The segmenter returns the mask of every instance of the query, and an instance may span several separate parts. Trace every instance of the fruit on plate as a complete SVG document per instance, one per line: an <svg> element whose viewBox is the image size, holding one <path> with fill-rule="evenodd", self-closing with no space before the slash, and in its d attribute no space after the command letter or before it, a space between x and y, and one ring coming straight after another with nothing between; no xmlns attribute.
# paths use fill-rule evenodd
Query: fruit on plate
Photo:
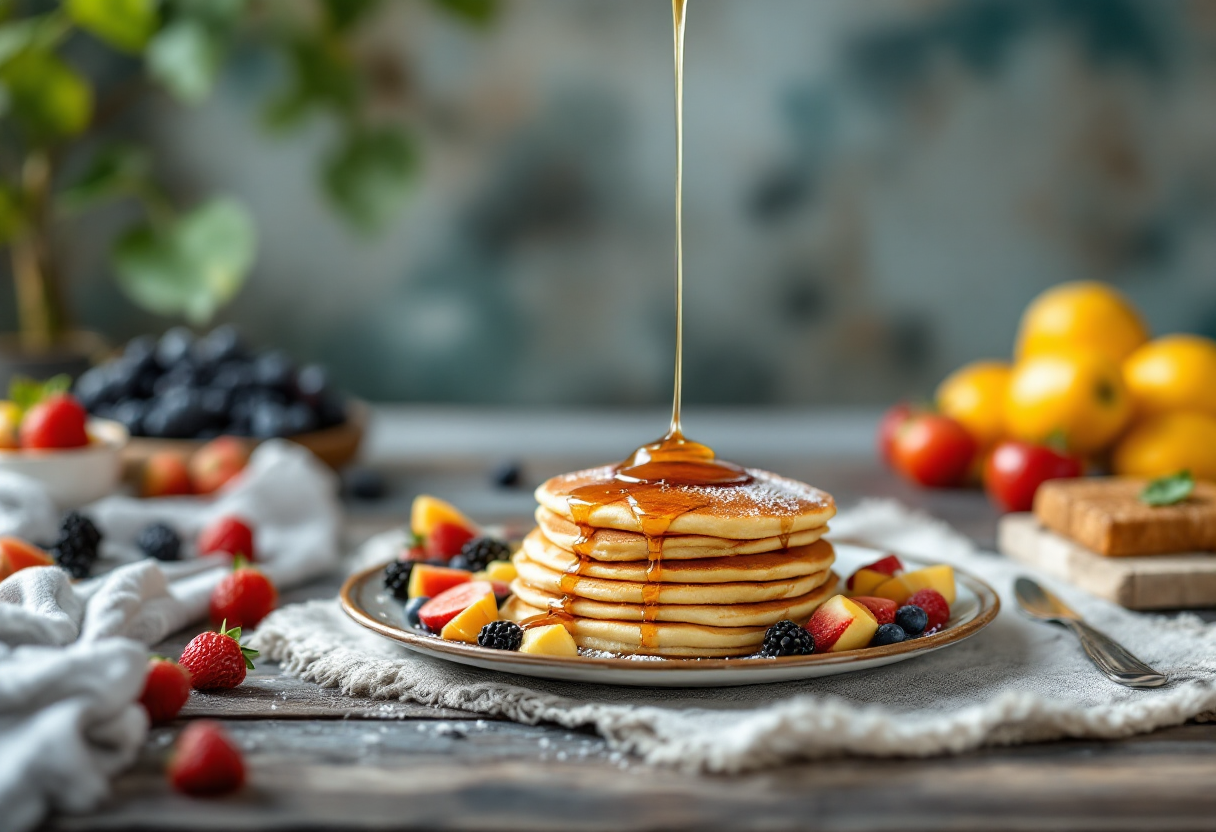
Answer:
<svg viewBox="0 0 1216 832"><path fill-rule="evenodd" d="M473 579L481 579L493 581L508 585L518 577L517 570L513 563L508 560L496 560L489 563L484 570L475 574Z"/></svg>
<svg viewBox="0 0 1216 832"><path fill-rule="evenodd" d="M1203 413L1184 411L1155 415L1134 426L1120 441L1114 450L1112 458L1113 471L1120 475L1154 479L1171 475L1183 470L1189 470L1195 479L1216 481L1216 418Z"/></svg>
<svg viewBox="0 0 1216 832"><path fill-rule="evenodd" d="M908 639L908 634L899 625L892 622L887 622L879 626L869 646L878 647L900 643Z"/></svg>
<svg viewBox="0 0 1216 832"><path fill-rule="evenodd" d="M157 451L150 455L145 463L142 474L141 495L148 498L191 495L193 491L187 460L183 455L170 451Z"/></svg>
<svg viewBox="0 0 1216 832"><path fill-rule="evenodd" d="M840 652L864 647L869 644L878 628L877 619L869 609L853 600L842 595L838 595L831 598L815 610L806 627L813 637L816 652Z"/></svg>
<svg viewBox="0 0 1216 832"><path fill-rule="evenodd" d="M424 494L415 498L411 506L410 529L416 535L425 540L439 524L447 523L473 531L478 527L451 504L438 498ZM451 554L458 554L458 549Z"/></svg>
<svg viewBox="0 0 1216 832"><path fill-rule="evenodd" d="M190 674L178 663L162 657L154 657L149 662L143 690L139 700L148 714L150 722L154 724L168 722L176 716L188 699L191 687Z"/></svg>
<svg viewBox="0 0 1216 832"><path fill-rule="evenodd" d="M1157 339L1139 348L1123 363L1123 375L1139 417L1165 412L1193 410L1216 418L1216 340L1189 334L1174 334Z"/></svg>
<svg viewBox="0 0 1216 832"><path fill-rule="evenodd" d="M235 627L248 628L256 627L277 605L278 593L273 583L258 569L248 566L241 555L234 557L233 570L222 578L213 590L208 607L212 623L227 622Z"/></svg>
<svg viewBox="0 0 1216 832"><path fill-rule="evenodd" d="M403 611L403 618L410 627L421 628L422 624L419 616L419 612L423 606L431 600L428 596L420 596L408 600L404 606Z"/></svg>
<svg viewBox="0 0 1216 832"><path fill-rule="evenodd" d="M896 555L888 555L855 571L846 581L846 588L855 595L865 595L894 575L905 570L904 566Z"/></svg>
<svg viewBox="0 0 1216 832"><path fill-rule="evenodd" d="M67 449L83 447L90 443L86 428L87 412L71 394L58 393L50 395L27 410L22 418L19 431L21 447L27 449Z"/></svg>
<svg viewBox="0 0 1216 832"><path fill-rule="evenodd" d="M997 445L986 461L983 480L985 489L993 503L1009 513L1031 511L1035 494L1043 482L1053 479L1081 477L1084 467L1079 459L1046 446L1017 441L1006 441Z"/></svg>
<svg viewBox="0 0 1216 832"><path fill-rule="evenodd" d="M1031 303L1022 316L1017 337L1016 354L1019 359L1081 347L1102 354L1109 361L1118 364L1148 340L1148 330L1138 312L1126 297L1112 287L1097 282L1087 281L1061 284L1044 292Z"/></svg>
<svg viewBox="0 0 1216 832"><path fill-rule="evenodd" d="M895 614L899 605L894 601L890 599L871 596L852 596L853 601L867 608L874 616L880 626L894 621Z"/></svg>
<svg viewBox="0 0 1216 832"><path fill-rule="evenodd" d="M450 565L456 568L462 568L477 572L484 571L492 561L498 560L505 561L511 557L511 550L507 542L490 536L480 536L469 540L461 546L460 553L451 560Z"/></svg>
<svg viewBox="0 0 1216 832"><path fill-rule="evenodd" d="M410 596L408 591L415 563L411 561L397 560L386 565L383 584L388 592L395 598L402 601L408 600Z"/></svg>
<svg viewBox="0 0 1216 832"><path fill-rule="evenodd" d="M494 589L492 583L481 581L471 581L467 581L436 594L418 610L418 617L421 624L432 632L440 632L451 621L474 604L482 600L488 595L493 601ZM475 640L476 630L473 634Z"/></svg>
<svg viewBox="0 0 1216 832"><path fill-rule="evenodd" d="M23 413L22 408L13 401L0 401L0 450L14 450L20 448L20 425Z"/></svg>
<svg viewBox="0 0 1216 832"><path fill-rule="evenodd" d="M907 635L915 637L924 633L928 625L928 617L926 611L916 605L907 604L899 608L896 613L895 622Z"/></svg>
<svg viewBox="0 0 1216 832"><path fill-rule="evenodd" d="M484 625L499 619L497 601L492 591L486 591L475 601L445 624L440 631L441 637L446 640L475 644Z"/></svg>
<svg viewBox="0 0 1216 832"><path fill-rule="evenodd" d="M201 720L187 725L179 738L167 768L167 775L175 790L193 796L212 796L230 793L239 789L245 782L245 767L242 755L218 722Z"/></svg>
<svg viewBox="0 0 1216 832"><path fill-rule="evenodd" d="M578 657L578 648L572 637L565 627L559 624L553 624L532 628L524 631L520 649L521 653L562 657Z"/></svg>
<svg viewBox="0 0 1216 832"><path fill-rule="evenodd" d="M199 554L203 555L222 552L235 556L239 555L250 561L256 561L253 528L241 518L233 515L227 515L216 519L206 526L199 535L197 543Z"/></svg>
<svg viewBox="0 0 1216 832"><path fill-rule="evenodd" d="M892 577L873 592L875 596L892 600L901 605L905 604L912 595L923 589L933 589L940 593L948 604L954 604L956 597L956 588L953 568L947 565L934 565Z"/></svg>
<svg viewBox="0 0 1216 832"><path fill-rule="evenodd" d="M922 589L915 593L908 599L907 604L924 610L927 616L927 631L934 631L942 627L948 622L950 615L950 606L941 593L933 589Z"/></svg>
<svg viewBox="0 0 1216 832"><path fill-rule="evenodd" d="M1073 349L1069 351L1035 355L1022 360L1015 366L1010 382L1006 406L1006 424L1011 437L1033 443L1046 443L1057 437L1072 452L1082 455L1096 453L1107 447L1126 426L1131 415L1131 404L1119 366L1102 354L1084 349Z"/></svg>
<svg viewBox="0 0 1216 832"><path fill-rule="evenodd" d="M979 361L964 366L947 377L939 386L935 395L939 412L955 419L971 433L981 449L991 447L1005 436L1004 412L1006 396L1012 371L1010 363L995 361Z"/></svg>
<svg viewBox="0 0 1216 832"><path fill-rule="evenodd" d="M786 619L775 623L767 629L763 640L760 655L767 658L809 655L815 651L814 640L809 632L794 621Z"/></svg>
<svg viewBox="0 0 1216 832"><path fill-rule="evenodd" d="M423 563L415 563L411 572L407 595L411 598L423 596L435 598L454 587L470 582L473 577L471 572Z"/></svg>
<svg viewBox="0 0 1216 832"><path fill-rule="evenodd" d="M940 414L924 413L910 418L899 427L893 440L892 453L895 468L917 484L932 487L954 487L960 485L966 477L978 449L976 441L962 424L952 418Z"/></svg>
<svg viewBox="0 0 1216 832"><path fill-rule="evenodd" d="M191 675L191 682L194 689L199 690L229 689L237 686L244 680L247 670L255 668L252 659L257 657L258 651L243 646L239 643L241 628L227 628L227 622L222 622L218 631L203 632L189 642L181 655L180 663Z"/></svg>
<svg viewBox="0 0 1216 832"><path fill-rule="evenodd" d="M205 444L191 455L189 466L190 479L196 494L210 494L218 490L241 473L248 463L249 451L245 443L233 436L221 436Z"/></svg>
<svg viewBox="0 0 1216 832"><path fill-rule="evenodd" d="M51 556L36 546L14 537L0 537L0 581L22 569L38 566L52 566L56 563Z"/></svg>
<svg viewBox="0 0 1216 832"><path fill-rule="evenodd" d="M509 651L517 651L521 648L524 630L516 623L511 621L497 620L484 625L477 637L477 645L488 648Z"/></svg>
<svg viewBox="0 0 1216 832"><path fill-rule="evenodd" d="M426 554L429 558L450 559L454 560L460 553L463 547L475 537L475 530L452 522L440 522L432 527L424 539L423 547Z"/></svg>

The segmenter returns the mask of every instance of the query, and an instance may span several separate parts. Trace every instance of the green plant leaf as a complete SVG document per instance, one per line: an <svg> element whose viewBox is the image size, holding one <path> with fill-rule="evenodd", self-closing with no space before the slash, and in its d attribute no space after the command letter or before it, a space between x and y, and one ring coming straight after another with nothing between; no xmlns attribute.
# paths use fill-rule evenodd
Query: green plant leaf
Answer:
<svg viewBox="0 0 1216 832"><path fill-rule="evenodd" d="M1182 502L1191 496L1195 487L1195 481L1190 471L1185 470L1176 474L1153 480L1147 484L1140 494L1141 502L1154 507L1170 506Z"/></svg>
<svg viewBox="0 0 1216 832"><path fill-rule="evenodd" d="M10 241L22 230L26 221L24 206L18 192L9 186L0 184L0 244Z"/></svg>
<svg viewBox="0 0 1216 832"><path fill-rule="evenodd" d="M148 47L147 54L148 71L151 77L166 88L175 97L186 104L198 104L210 94L219 71L222 50L219 42L204 23L192 19L182 19L167 26L157 34Z"/></svg>
<svg viewBox="0 0 1216 832"><path fill-rule="evenodd" d="M438 6L452 13L469 21L479 24L486 24L493 20L499 10L497 0L433 0Z"/></svg>
<svg viewBox="0 0 1216 832"><path fill-rule="evenodd" d="M337 153L326 161L323 174L325 189L335 205L352 224L364 230L376 230L403 202L418 163L414 145L404 133L389 127L352 134Z"/></svg>
<svg viewBox="0 0 1216 832"><path fill-rule="evenodd" d="M243 206L231 199L218 198L205 203L167 226L142 225L124 234L115 245L114 262L120 285L132 300L147 310L160 315L182 315L199 326L207 323L220 307L232 299L243 284L252 266L256 248L256 233L251 217Z"/></svg>
<svg viewBox="0 0 1216 832"><path fill-rule="evenodd" d="M70 29L70 25L62 15L50 14L37 17L28 17L3 23L0 27L0 65L5 64L23 52L30 50L49 52L64 38Z"/></svg>
<svg viewBox="0 0 1216 832"><path fill-rule="evenodd" d="M24 376L13 377L9 385L9 398L23 413L50 396L69 391L72 382L71 377L65 374L60 374L41 382Z"/></svg>
<svg viewBox="0 0 1216 832"><path fill-rule="evenodd" d="M379 0L323 0L322 6L329 24L335 31L344 32L349 30L361 21L372 10L379 5Z"/></svg>
<svg viewBox="0 0 1216 832"><path fill-rule="evenodd" d="M276 131L282 131L296 125L315 109L328 108L340 114L354 114L359 96L359 83L350 56L341 39L333 37L301 37L286 45L286 54L290 64L291 81L286 89L276 94L266 106L263 117L267 127Z"/></svg>
<svg viewBox="0 0 1216 832"><path fill-rule="evenodd" d="M114 144L103 148L96 153L81 176L58 195L59 206L66 211L82 210L105 200L139 191L148 180L150 173L150 161L147 151L132 145Z"/></svg>
<svg viewBox="0 0 1216 832"><path fill-rule="evenodd" d="M35 141L45 141L81 132L88 125L93 109L93 92L86 79L52 53L42 51L25 51L16 56L0 69L0 81L8 91L13 114Z"/></svg>
<svg viewBox="0 0 1216 832"><path fill-rule="evenodd" d="M106 43L121 51L132 53L141 52L159 25L158 13L156 0L67 0L65 6L70 17L79 26Z"/></svg>

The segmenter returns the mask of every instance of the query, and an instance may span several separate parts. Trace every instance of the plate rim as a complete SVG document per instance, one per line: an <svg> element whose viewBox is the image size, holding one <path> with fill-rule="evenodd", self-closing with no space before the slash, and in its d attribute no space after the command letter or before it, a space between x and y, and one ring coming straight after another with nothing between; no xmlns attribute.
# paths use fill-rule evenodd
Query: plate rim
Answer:
<svg viewBox="0 0 1216 832"><path fill-rule="evenodd" d="M641 661L627 658L575 657L560 657L497 651L475 645L415 634L401 627L386 623L368 613L356 600L356 590L387 566L386 562L357 571L345 580L339 594L341 609L357 624L423 655L446 654L459 659L500 660L504 664L531 666L537 668L582 668L588 670L624 670L662 675L666 674L709 673L738 670L813 667L852 663L861 658L911 657L948 646L975 635L994 621L1001 609L999 594L987 582L954 565L955 575L979 599L980 609L972 619L950 629L897 644L830 653L760 659L747 656L720 658L666 658ZM887 553L891 551L840 539L841 544ZM900 554L900 558L919 564L928 563L922 558ZM503 666L502 672L517 672Z"/></svg>

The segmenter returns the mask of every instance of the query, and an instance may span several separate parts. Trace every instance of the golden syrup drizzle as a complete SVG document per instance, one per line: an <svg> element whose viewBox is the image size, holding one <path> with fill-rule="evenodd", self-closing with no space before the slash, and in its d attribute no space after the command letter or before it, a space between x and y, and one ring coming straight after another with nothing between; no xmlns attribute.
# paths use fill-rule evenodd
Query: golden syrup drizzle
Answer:
<svg viewBox="0 0 1216 832"><path fill-rule="evenodd" d="M686 0L673 0L673 47L674 63L676 164L675 191L675 264L676 338L673 407L669 436L682 438L681 412L682 396L683 291L683 275L684 269L683 254L682 213L683 157L683 132L684 46L686 22Z"/></svg>

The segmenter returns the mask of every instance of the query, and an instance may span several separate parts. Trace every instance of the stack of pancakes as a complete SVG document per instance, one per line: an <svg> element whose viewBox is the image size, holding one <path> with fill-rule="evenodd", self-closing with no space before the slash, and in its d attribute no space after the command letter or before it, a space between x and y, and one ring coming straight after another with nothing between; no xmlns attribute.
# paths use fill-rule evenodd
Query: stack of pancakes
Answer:
<svg viewBox="0 0 1216 832"><path fill-rule="evenodd" d="M555 477L536 490L538 527L527 536L514 559L518 575L503 615L526 626L559 622L568 628L579 647L616 653L679 657L719 657L745 655L759 651L767 627L785 618L804 624L816 608L835 593L834 550L822 537L835 510L831 495L804 484L755 469L747 470L752 480L744 485L671 486L663 492L665 506L681 506L662 518L663 533L656 536L636 495L621 487L618 496L581 505L577 494L612 483L614 468L606 467Z"/></svg>

